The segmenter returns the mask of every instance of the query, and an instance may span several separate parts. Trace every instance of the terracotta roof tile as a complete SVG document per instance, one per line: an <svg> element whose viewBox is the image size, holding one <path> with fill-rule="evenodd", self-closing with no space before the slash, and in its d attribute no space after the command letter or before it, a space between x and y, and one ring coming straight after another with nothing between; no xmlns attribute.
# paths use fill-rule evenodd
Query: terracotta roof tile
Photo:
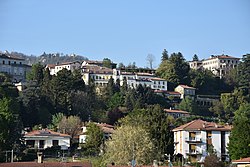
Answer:
<svg viewBox="0 0 250 167"><path fill-rule="evenodd" d="M231 162L245 162L250 163L250 157L246 157L248 158L237 159L239 160L234 160Z"/></svg>
<svg viewBox="0 0 250 167"><path fill-rule="evenodd" d="M181 110L169 109L164 109L165 112L170 113L176 113L187 114L191 114L189 112Z"/></svg>
<svg viewBox="0 0 250 167"><path fill-rule="evenodd" d="M194 130L205 130L222 131L231 131L231 126L227 125L220 125L213 122L208 122L198 119L200 120L194 120L190 122L180 126L172 130L174 131L187 130L185 131Z"/></svg>
<svg viewBox="0 0 250 167"><path fill-rule="evenodd" d="M47 129L42 129L44 130L34 130L30 132L29 132L23 136L26 136L24 137L37 136L59 136L66 137L70 137L70 135L64 134L57 132L55 132L51 130Z"/></svg>

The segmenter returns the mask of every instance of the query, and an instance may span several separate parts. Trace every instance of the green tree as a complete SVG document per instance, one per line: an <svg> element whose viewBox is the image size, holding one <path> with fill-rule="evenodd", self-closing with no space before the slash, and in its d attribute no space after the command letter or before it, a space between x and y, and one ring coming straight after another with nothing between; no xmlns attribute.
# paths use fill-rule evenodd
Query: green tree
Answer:
<svg viewBox="0 0 250 167"><path fill-rule="evenodd" d="M103 61L103 66L109 68L111 68L111 63L112 63L110 59L108 58L104 58Z"/></svg>
<svg viewBox="0 0 250 167"><path fill-rule="evenodd" d="M40 85L42 82L44 75L43 77L43 72L44 66L39 63L32 65L31 71L27 74L27 79L31 81L35 81Z"/></svg>
<svg viewBox="0 0 250 167"><path fill-rule="evenodd" d="M193 57L193 61L199 61L199 59L197 55L195 54Z"/></svg>
<svg viewBox="0 0 250 167"><path fill-rule="evenodd" d="M182 83L183 84L187 84L189 81L188 75L190 68L188 64L185 60L182 54L180 52L178 53L172 53L168 60L162 62L156 72L156 74L162 78L166 79L167 81L172 83L174 88L178 84Z"/></svg>
<svg viewBox="0 0 250 167"><path fill-rule="evenodd" d="M154 153L154 157L159 160L162 160L163 155L167 153L168 154L173 154L174 150L173 145L173 134L171 131L171 126L173 122L173 120L169 117L167 117L162 108L158 105L154 105L150 106L146 106L148 107L145 109L139 109L135 110L129 114L129 115L119 121L123 125L130 125L141 126L146 129L148 130L151 139L153 143L155 148L157 148L157 152Z"/></svg>
<svg viewBox="0 0 250 167"><path fill-rule="evenodd" d="M131 160L135 159L137 165L146 165L152 162L153 160L153 144L149 136L149 133L144 128L140 126L122 125L123 126L117 128L112 136L112 139L108 141L106 147L105 160L107 164L115 163L115 165L127 165Z"/></svg>
<svg viewBox="0 0 250 167"><path fill-rule="evenodd" d="M192 98L188 97L185 97L178 106L178 108L182 110L187 111L193 114L200 114L198 113L197 112L197 106L195 102Z"/></svg>
<svg viewBox="0 0 250 167"><path fill-rule="evenodd" d="M162 61L168 60L169 57L168 52L165 48L162 53L161 61L164 62Z"/></svg>
<svg viewBox="0 0 250 167"><path fill-rule="evenodd" d="M240 107L235 113L233 124L233 126L229 139L229 143L228 148L230 157L234 160L242 158L249 157L250 155L250 145L249 147L250 141L250 130L249 132L250 126L250 104L248 103L240 106Z"/></svg>
<svg viewBox="0 0 250 167"><path fill-rule="evenodd" d="M98 155L100 153L101 149L101 145L103 144L104 140L104 136L102 131L99 126L98 127L95 123L89 122L87 126L86 138L86 142L83 147L84 147L85 153L85 154L90 155Z"/></svg>
<svg viewBox="0 0 250 167"><path fill-rule="evenodd" d="M206 156L205 160L204 161L204 167L224 167L225 166L223 162L220 161L218 157L214 154Z"/></svg>
<svg viewBox="0 0 250 167"><path fill-rule="evenodd" d="M247 55L243 55L242 60L242 61L239 66L238 68L239 84L239 88L243 89L244 91L245 89L245 94L249 96L250 92L250 54L245 54Z"/></svg>

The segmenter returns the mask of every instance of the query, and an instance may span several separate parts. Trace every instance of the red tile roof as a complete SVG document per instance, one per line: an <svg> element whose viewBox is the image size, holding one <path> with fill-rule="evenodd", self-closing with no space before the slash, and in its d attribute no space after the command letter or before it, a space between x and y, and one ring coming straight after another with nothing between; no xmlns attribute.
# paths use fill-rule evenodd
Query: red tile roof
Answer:
<svg viewBox="0 0 250 167"><path fill-rule="evenodd" d="M174 113L187 114L191 114L189 112L181 110L168 109L164 109L165 112L170 113Z"/></svg>
<svg viewBox="0 0 250 167"><path fill-rule="evenodd" d="M70 135L66 134L58 133L60 132L55 132L51 130L47 129L42 129L44 130L36 130L29 132L23 136L25 137L40 136L57 136L66 137L70 137Z"/></svg>
<svg viewBox="0 0 250 167"><path fill-rule="evenodd" d="M175 131L179 131L183 130L187 131L192 130L205 130L222 131L231 131L231 129L232 127L228 125L220 125L213 122L208 122L198 119L200 120L194 120L190 122L180 126L172 130Z"/></svg>
<svg viewBox="0 0 250 167"><path fill-rule="evenodd" d="M239 60L241 58L232 57L234 56L224 55L216 55L218 56L214 56L207 59L205 60L217 59L215 58L224 59L229 59L227 58L231 59L235 59Z"/></svg>
<svg viewBox="0 0 250 167"><path fill-rule="evenodd" d="M235 162L238 163L236 162L243 163L250 163L250 157L246 157L248 158L243 158L238 160L234 160L231 162Z"/></svg>
<svg viewBox="0 0 250 167"><path fill-rule="evenodd" d="M160 81L165 81L165 79L156 77L152 78L151 79L151 80Z"/></svg>
<svg viewBox="0 0 250 167"><path fill-rule="evenodd" d="M187 89L196 89L196 88L188 86L189 85L178 85L180 86Z"/></svg>

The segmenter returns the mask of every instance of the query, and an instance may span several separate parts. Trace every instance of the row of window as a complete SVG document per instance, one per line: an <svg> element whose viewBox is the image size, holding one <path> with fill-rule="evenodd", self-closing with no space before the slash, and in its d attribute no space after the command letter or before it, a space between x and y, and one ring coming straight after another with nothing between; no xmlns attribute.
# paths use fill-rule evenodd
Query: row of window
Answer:
<svg viewBox="0 0 250 167"><path fill-rule="evenodd" d="M11 63L11 61L8 61L8 65L15 64L17 64L17 62L15 61ZM4 61L3 59L2 64L5 64L5 60ZM19 62L20 66L22 63L23 62Z"/></svg>

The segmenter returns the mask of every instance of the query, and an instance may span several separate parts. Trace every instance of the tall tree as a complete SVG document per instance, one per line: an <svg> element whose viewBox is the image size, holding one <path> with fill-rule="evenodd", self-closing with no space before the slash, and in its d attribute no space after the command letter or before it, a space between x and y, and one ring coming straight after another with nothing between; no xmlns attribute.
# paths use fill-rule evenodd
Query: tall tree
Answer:
<svg viewBox="0 0 250 167"><path fill-rule="evenodd" d="M42 83L43 77L43 72L44 66L39 63L32 65L31 71L27 74L27 79L32 81L36 81L39 85Z"/></svg>
<svg viewBox="0 0 250 167"><path fill-rule="evenodd" d="M228 148L230 157L234 160L242 158L249 157L250 155L250 130L249 132L250 126L250 104L248 103L240 106L239 111L238 109L235 113L233 124L233 126L229 139L229 143Z"/></svg>
<svg viewBox="0 0 250 167"><path fill-rule="evenodd" d="M117 128L112 136L112 139L108 141L106 147L105 160L107 164L115 163L115 165L127 165L131 160L135 159L137 165L146 165L153 161L153 145L152 141L149 136L149 133L144 128L140 126L122 125L123 126Z"/></svg>
<svg viewBox="0 0 250 167"><path fill-rule="evenodd" d="M149 68L152 69L153 69L153 63L155 59L154 55L152 54L148 54L146 60L149 65Z"/></svg>
<svg viewBox="0 0 250 167"><path fill-rule="evenodd" d="M193 114L199 114L197 111L197 106L195 102L192 98L188 97L185 97L178 106L178 108L182 110L187 111Z"/></svg>
<svg viewBox="0 0 250 167"><path fill-rule="evenodd" d="M171 131L171 125L173 120L172 120L168 117L166 115L163 111L163 109L158 105L152 105L154 106L149 106L145 109L139 109L135 110L129 114L129 115L122 119L121 120L122 125L136 125L141 126L148 130L151 139L153 143L155 148L157 148L157 152L154 153L156 159L161 160L162 160L162 156L167 153L168 154L173 154L174 150L173 143L173 134Z"/></svg>
<svg viewBox="0 0 250 167"><path fill-rule="evenodd" d="M239 87L244 90L245 90L245 94L248 94L249 97L250 91L250 54L245 54L247 55L243 55L242 61L239 66L238 69L239 83Z"/></svg>
<svg viewBox="0 0 250 167"><path fill-rule="evenodd" d="M195 54L194 53L193 60L194 61L199 61L199 59L197 55Z"/></svg>
<svg viewBox="0 0 250 167"><path fill-rule="evenodd" d="M98 127L95 123L89 122L87 126L86 139L86 143L84 144L85 154L90 155L98 155L100 153L101 149L101 145L103 144L104 140L104 136L102 131L99 126Z"/></svg>
<svg viewBox="0 0 250 167"><path fill-rule="evenodd" d="M162 62L156 72L156 74L162 78L163 78L172 83L174 87L179 84L181 83L184 84L188 84L189 80L188 74L190 69L189 65L188 64L185 60L182 54L180 52L178 53L173 53L168 60Z"/></svg>
<svg viewBox="0 0 250 167"><path fill-rule="evenodd" d="M168 60L169 57L168 52L165 48L162 53L162 57L161 60L162 62L166 60Z"/></svg>

